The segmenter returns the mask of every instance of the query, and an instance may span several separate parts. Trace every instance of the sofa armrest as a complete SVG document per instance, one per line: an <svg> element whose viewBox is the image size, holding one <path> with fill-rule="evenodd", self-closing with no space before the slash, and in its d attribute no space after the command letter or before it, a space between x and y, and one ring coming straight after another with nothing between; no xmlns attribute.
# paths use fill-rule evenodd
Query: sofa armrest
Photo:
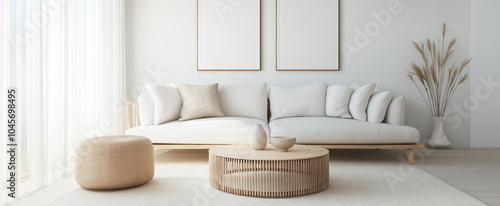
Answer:
<svg viewBox="0 0 500 206"><path fill-rule="evenodd" d="M403 96L398 96L393 98L388 107L385 118L383 122L390 124L398 125L402 125L404 124L405 114L405 100Z"/></svg>
<svg viewBox="0 0 500 206"><path fill-rule="evenodd" d="M140 125L139 112L139 106L137 101L127 101L127 125L129 129Z"/></svg>

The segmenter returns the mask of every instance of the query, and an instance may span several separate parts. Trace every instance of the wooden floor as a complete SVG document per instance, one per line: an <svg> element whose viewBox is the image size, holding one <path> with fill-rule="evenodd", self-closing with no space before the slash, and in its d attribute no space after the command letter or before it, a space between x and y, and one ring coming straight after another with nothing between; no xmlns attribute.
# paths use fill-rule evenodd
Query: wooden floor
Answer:
<svg viewBox="0 0 500 206"><path fill-rule="evenodd" d="M500 149L456 149L452 150L436 150L429 158L425 158L419 166L422 169L451 184L465 192L477 198L490 205L500 205Z"/></svg>
<svg viewBox="0 0 500 206"><path fill-rule="evenodd" d="M500 205L500 149L451 149L447 150L415 150L415 161L417 166L471 195L490 205ZM180 170L168 170L169 175L190 176L205 176L205 170L200 168L208 168L208 154L207 150L157 150L155 157L157 167L176 165L174 166ZM405 150L330 150L332 163L345 161L366 162L393 162L408 165ZM44 188L33 194L16 201L13 205L45 205L60 198L79 187L74 180L74 176L70 176L60 181Z"/></svg>

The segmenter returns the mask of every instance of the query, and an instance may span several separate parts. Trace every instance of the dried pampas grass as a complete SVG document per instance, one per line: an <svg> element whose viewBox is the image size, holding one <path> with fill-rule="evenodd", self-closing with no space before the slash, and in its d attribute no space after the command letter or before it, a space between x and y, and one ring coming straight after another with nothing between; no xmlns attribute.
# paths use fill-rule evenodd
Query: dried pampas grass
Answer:
<svg viewBox="0 0 500 206"><path fill-rule="evenodd" d="M424 41L418 43L413 41L413 45L422 57L423 62L419 64L415 63L411 63L411 70L408 71L408 76L416 86L425 101L432 116L443 117L446 111L446 109L458 86L466 81L468 77L468 74L463 74L465 69L469 64L472 58L467 58L460 64L448 64L455 51L453 47L457 44L457 39L453 39L447 44L445 44L447 28L445 23L443 23L441 35L437 41L432 41L428 38Z"/></svg>

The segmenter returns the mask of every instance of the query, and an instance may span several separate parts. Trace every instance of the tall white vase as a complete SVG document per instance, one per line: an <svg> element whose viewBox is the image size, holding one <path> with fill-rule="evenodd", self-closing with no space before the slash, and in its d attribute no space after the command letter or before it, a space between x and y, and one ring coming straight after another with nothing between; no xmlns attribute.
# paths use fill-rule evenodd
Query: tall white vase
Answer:
<svg viewBox="0 0 500 206"><path fill-rule="evenodd" d="M449 140L447 138L445 134L443 129L444 117L438 117L434 116L433 118L432 116L433 121L433 125L434 127L431 138L429 139L428 144L433 148L448 148L451 144Z"/></svg>
<svg viewBox="0 0 500 206"><path fill-rule="evenodd" d="M253 148L257 150L264 150L268 143L267 134L262 125L258 124L256 124L253 128L248 140L249 143L252 147Z"/></svg>

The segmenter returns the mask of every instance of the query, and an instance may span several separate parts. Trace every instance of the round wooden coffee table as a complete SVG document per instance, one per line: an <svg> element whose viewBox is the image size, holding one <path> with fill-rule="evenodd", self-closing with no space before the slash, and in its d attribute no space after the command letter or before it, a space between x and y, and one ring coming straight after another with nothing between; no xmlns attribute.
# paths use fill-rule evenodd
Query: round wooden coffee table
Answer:
<svg viewBox="0 0 500 206"><path fill-rule="evenodd" d="M286 152L281 152L276 149L272 145L268 145L265 150L254 150L248 145L229 145L213 147L209 151L209 180L211 185L215 188L223 191L240 195L259 197L287 197L296 196L319 192L326 189L329 185L329 151L320 147L301 145L295 145Z"/></svg>

